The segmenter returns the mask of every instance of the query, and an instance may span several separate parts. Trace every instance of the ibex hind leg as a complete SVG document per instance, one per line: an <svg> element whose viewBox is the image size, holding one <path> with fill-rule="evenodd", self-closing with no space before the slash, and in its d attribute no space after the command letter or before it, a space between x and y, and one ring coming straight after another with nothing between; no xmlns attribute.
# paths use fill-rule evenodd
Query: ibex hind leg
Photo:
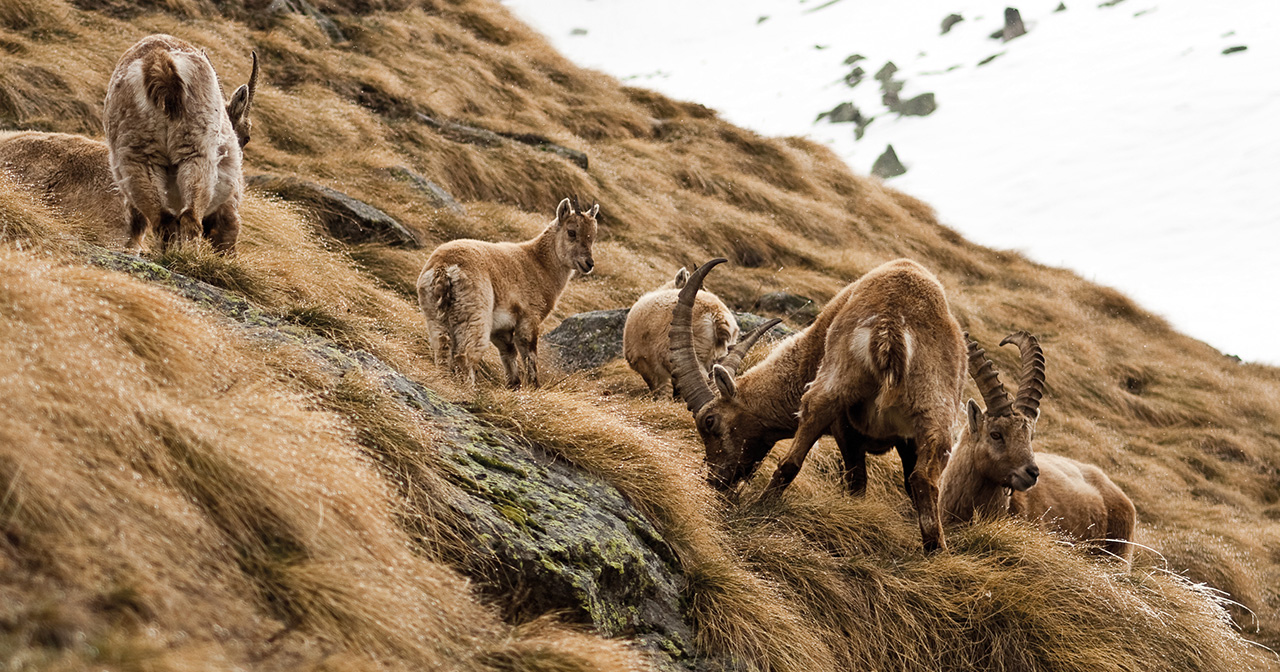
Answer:
<svg viewBox="0 0 1280 672"><path fill-rule="evenodd" d="M515 389L520 387L521 381L518 364L518 350L512 332L501 332L493 335L492 339L500 354L508 387Z"/></svg>
<svg viewBox="0 0 1280 672"><path fill-rule="evenodd" d="M540 386L537 358L537 336L535 332L531 335L526 331L523 337L517 336L515 340L516 347L519 352L524 371L525 382L531 387L536 389Z"/></svg>
<svg viewBox="0 0 1280 672"><path fill-rule="evenodd" d="M947 549L941 524L940 511L938 504L940 476L947 461L947 455L950 448L950 427L948 418L926 415L915 420L916 463L908 478L908 490L916 510L925 550L930 552Z"/></svg>

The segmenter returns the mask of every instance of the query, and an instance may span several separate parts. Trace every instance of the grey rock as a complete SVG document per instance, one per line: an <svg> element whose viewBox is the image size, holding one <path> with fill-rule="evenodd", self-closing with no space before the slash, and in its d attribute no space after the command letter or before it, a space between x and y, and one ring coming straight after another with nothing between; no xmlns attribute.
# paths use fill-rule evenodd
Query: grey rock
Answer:
<svg viewBox="0 0 1280 672"><path fill-rule="evenodd" d="M717 663L696 656L692 631L684 616L680 596L685 583L673 550L652 523L606 480L576 468L521 437L481 421L471 413L403 375L368 352L342 346L302 327L267 313L239 295L171 271L136 256L96 248L89 253L91 262L163 286L233 324L249 338L297 347L317 361L325 374L338 378L354 373L376 383L433 428L434 446L451 487L444 503L468 522L457 534L475 552L462 555L486 560L462 560L459 569L493 592L508 595L520 591L520 609L535 615L554 612L581 623L606 636L634 638L666 668L702 669Z"/></svg>
<svg viewBox="0 0 1280 672"><path fill-rule="evenodd" d="M453 141L487 147L498 147L512 141L560 156L580 167L583 171L588 170L589 163L587 155L583 152L559 145L540 135L527 133L498 133L477 127L447 120L440 120L425 114L417 113L415 118Z"/></svg>
<svg viewBox="0 0 1280 672"><path fill-rule="evenodd" d="M333 42L338 43L346 42L347 38L335 22L319 10L307 0L273 0L264 11L269 14L277 14L290 13L303 15L312 19L323 33Z"/></svg>
<svg viewBox="0 0 1280 672"><path fill-rule="evenodd" d="M1226 55L1245 51L1249 48L1244 45L1238 45L1224 48L1221 54Z"/></svg>
<svg viewBox="0 0 1280 672"><path fill-rule="evenodd" d="M810 298L786 292L769 292L761 296L756 303L755 309L772 316L788 318L798 323L805 324L811 324L816 318L822 307Z"/></svg>
<svg viewBox="0 0 1280 672"><path fill-rule="evenodd" d="M855 66L844 78L845 84L851 88L856 87L865 78L866 72L861 66Z"/></svg>
<svg viewBox="0 0 1280 672"><path fill-rule="evenodd" d="M903 116L926 116L934 112L937 108L934 93L924 93L907 100L899 102L892 110Z"/></svg>
<svg viewBox="0 0 1280 672"><path fill-rule="evenodd" d="M406 166L397 166L389 169L391 176L397 179L408 182L417 191L423 195L433 208L448 210L460 215L465 215L466 211L464 206L455 200L450 193L440 186L432 181L427 179Z"/></svg>
<svg viewBox="0 0 1280 672"><path fill-rule="evenodd" d="M329 187L297 178L257 175L247 179L247 185L262 191L274 194L285 200L296 202L311 210L330 236L348 243L380 242L395 246L417 248L422 247L414 234L389 215L377 208Z"/></svg>
<svg viewBox="0 0 1280 672"><path fill-rule="evenodd" d="M588 34L588 30L584 28L578 27L579 28L574 28L570 31L570 35L577 36L583 36Z"/></svg>
<svg viewBox="0 0 1280 672"><path fill-rule="evenodd" d="M1067 6L1062 2L1060 2L1060 3L1054 11L1055 13L1059 12L1062 12L1067 10Z"/></svg>
<svg viewBox="0 0 1280 672"><path fill-rule="evenodd" d="M844 65L852 65L865 58L863 55L855 53L847 57L843 62Z"/></svg>
<svg viewBox="0 0 1280 672"><path fill-rule="evenodd" d="M1005 21L1003 27L990 35L991 39L1000 39L1007 42L1026 33L1025 27L1021 18L1019 10L1012 7L1007 7L1004 12Z"/></svg>
<svg viewBox="0 0 1280 672"><path fill-rule="evenodd" d="M905 174L907 170L900 161L895 152L892 145L888 145L886 150L877 158L873 165L871 173L882 178L889 178Z"/></svg>
<svg viewBox="0 0 1280 672"><path fill-rule="evenodd" d="M876 72L874 78L882 83L891 81L894 75L898 70L897 66L892 61L888 61L881 69Z"/></svg>
<svg viewBox="0 0 1280 672"><path fill-rule="evenodd" d="M543 337L543 342L550 346L562 368L568 372L573 372L597 368L615 359L622 357L622 335L629 308L594 311L569 316L554 329ZM735 312L735 316L744 331L763 323L767 319L752 314ZM782 338L795 331L784 325L777 325L765 334L768 339Z"/></svg>
<svg viewBox="0 0 1280 672"><path fill-rule="evenodd" d="M848 122L860 123L864 120L863 116L857 107L852 102L845 102L838 105L830 111L819 114L818 120L825 118L831 123L850 123Z"/></svg>
<svg viewBox="0 0 1280 672"><path fill-rule="evenodd" d="M1004 54L1006 52L999 52L983 59L978 62L976 66L983 66L993 61L998 57Z"/></svg>
<svg viewBox="0 0 1280 672"><path fill-rule="evenodd" d="M941 34L944 35L948 33L957 23L964 21L964 18L959 14L953 13L943 19L941 25Z"/></svg>

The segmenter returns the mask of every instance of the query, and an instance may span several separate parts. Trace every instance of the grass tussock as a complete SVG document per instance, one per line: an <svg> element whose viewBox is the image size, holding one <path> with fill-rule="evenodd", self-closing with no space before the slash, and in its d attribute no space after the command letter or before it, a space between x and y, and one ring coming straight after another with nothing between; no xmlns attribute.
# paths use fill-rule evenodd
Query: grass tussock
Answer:
<svg viewBox="0 0 1280 672"><path fill-rule="evenodd" d="M1243 645L1241 635L1275 648L1280 639L1280 372L1227 359L1116 292L1009 252L980 248L940 225L929 205L848 170L829 150L804 139L770 139L733 127L700 105L670 99L573 66L493 0L325 0L317 2L349 39L334 45L309 16L264 14L243 2L75 0L0 4L0 125L99 135L101 100L118 55L148 32L171 32L205 47L228 92L247 75L249 51L258 50L263 68L246 171L317 180L375 205L413 229L426 250L346 245L328 238L296 208L253 192L246 195L238 257L226 259L195 243L151 259L244 297L274 317L375 355L449 397L474 403L495 423L612 482L657 524L680 558L686 611L701 651L731 667L767 670L850 669L1276 669L1275 660ZM57 213L6 179L0 187L0 545L0 666L20 660L49 669L381 669L548 670L643 669L647 662L628 646L540 619L515 628L499 620L510 605L482 605L454 567L465 565L427 425L358 375L335 382L298 350L252 344L190 305L117 274L79 267L79 250L121 238L92 213ZM750 308L762 293L782 289L824 301L862 273L898 255L915 258L939 275L957 316L1012 380L1017 355L994 344L1018 328L1041 336L1050 375L1036 447L1100 464L1136 502L1142 548L1132 569L1094 561L1020 524L989 523L952 531L951 554L923 557L895 459L873 459L870 496L859 501L840 494L836 453L822 443L783 502L768 508L722 499L701 482L699 443L682 405L649 400L638 378L620 363L553 381L543 392L467 394L433 365L412 288L432 246L456 238L527 240L547 224L558 200L571 193L603 205L594 274L573 280L544 331L570 313L626 305L683 266L726 254L736 263L712 276L711 287L736 308ZM464 144L432 130L418 114L506 133L538 135L590 155L590 171L521 143ZM444 187L466 205L466 215L437 209L391 171L405 166Z"/></svg>

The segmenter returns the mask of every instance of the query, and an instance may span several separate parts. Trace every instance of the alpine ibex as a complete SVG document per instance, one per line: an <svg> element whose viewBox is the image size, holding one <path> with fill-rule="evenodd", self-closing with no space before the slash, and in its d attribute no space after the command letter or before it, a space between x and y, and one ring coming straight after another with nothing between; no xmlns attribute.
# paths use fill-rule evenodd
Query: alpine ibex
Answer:
<svg viewBox="0 0 1280 672"><path fill-rule="evenodd" d="M537 342L541 322L550 314L573 273L589 274L594 268L592 248L597 231L598 203L584 212L575 199L563 198L556 210L556 217L537 238L519 243L493 243L467 239L450 241L433 250L417 282L418 301L426 321L437 365L451 364L455 371L460 371L474 390L476 367L488 339L499 349L509 386L518 387L522 381L517 364L517 352L523 363L525 383L538 387Z"/></svg>
<svg viewBox="0 0 1280 672"><path fill-rule="evenodd" d="M17 183L41 198L48 206L93 228L98 242L114 246L123 245L128 230L129 216L110 172L107 146L102 142L78 135L29 131L0 133L0 168Z"/></svg>
<svg viewBox="0 0 1280 672"><path fill-rule="evenodd" d="M714 259L696 270L682 291L673 315L670 337L671 359L676 378L705 446L712 484L726 489L752 474L777 441L794 436L792 448L773 476L766 494L779 493L794 479L811 447L823 434L833 434L845 461L845 486L856 495L866 491L866 453L881 454L896 446L902 461L907 488L916 509L924 545L927 550L946 548L938 507L938 483L951 448L952 434L959 412L964 372L964 344L960 326L951 314L940 282L918 263L904 259L884 263L844 289L826 305L810 328L781 342L764 361L738 378L736 368L758 334L747 336L711 371L719 396L698 371L690 325L694 297L709 270L726 259Z"/></svg>
<svg viewBox="0 0 1280 672"><path fill-rule="evenodd" d="M673 280L658 288L641 296L630 309L623 329L623 354L630 367L642 376L651 391L660 397L673 395L671 366L669 360L669 334L672 310L678 299L679 291L687 282L690 273L682 266ZM729 346L738 340L740 330L735 316L717 296L707 291L699 291L695 299L692 321L694 333L694 346L700 368L708 371L713 362L727 354Z"/></svg>
<svg viewBox="0 0 1280 672"><path fill-rule="evenodd" d="M237 89L226 105L214 69L204 53L189 43L168 35L153 35L141 40L122 55L110 80L104 105L104 121L111 171L132 217L128 250L138 252L148 229L157 230L162 247L204 234L220 252L233 253L241 222L237 209L243 195L242 148L249 141L251 126L250 113L259 70L255 51L250 81Z"/></svg>
<svg viewBox="0 0 1280 672"><path fill-rule="evenodd" d="M968 345L969 369L988 407L984 414L972 398L967 403L967 422L941 482L941 507L948 520L964 522L978 516L1017 515L1081 541L1098 542L1108 552L1127 560L1132 558L1131 538L1136 525L1136 512L1130 500L1098 467L1049 453L1033 453L1032 444L1045 382L1044 355L1037 339L1022 330L1005 338L1000 345L1015 344L1021 351L1022 377L1016 397L1011 401L985 351L971 340Z"/></svg>

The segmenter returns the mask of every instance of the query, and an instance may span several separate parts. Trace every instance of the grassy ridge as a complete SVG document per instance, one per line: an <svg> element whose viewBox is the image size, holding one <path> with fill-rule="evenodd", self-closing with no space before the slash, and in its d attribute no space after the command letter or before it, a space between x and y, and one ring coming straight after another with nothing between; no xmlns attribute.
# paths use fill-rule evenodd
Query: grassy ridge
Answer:
<svg viewBox="0 0 1280 672"><path fill-rule="evenodd" d="M626 305L677 268L723 253L735 262L711 283L729 303L748 308L761 292L782 288L824 300L867 269L896 256L911 256L937 272L964 327L988 345L1019 327L1038 333L1048 355L1049 383L1037 446L1102 465L1139 507L1141 552L1133 570L1094 562L1016 523L985 524L953 532L955 550L940 558L921 555L894 460L873 461L871 496L860 502L839 495L835 450L822 443L786 498L769 510L721 502L699 482L699 447L682 406L643 400L641 381L621 364L563 379L541 393L483 392L475 401L489 418L614 481L677 546L699 645L711 655L759 669L1242 669L1275 664L1234 637L1215 603L1177 574L1221 588L1241 605L1227 609L1244 636L1275 647L1280 637L1280 370L1232 362L1110 290L1012 254L974 246L939 224L927 205L850 171L824 148L802 139L768 139L729 125L704 108L628 87L568 63L495 2L323 2L350 42L336 46L304 15L265 18L254 7L189 0L147 4L18 0L0 4L0 119L13 127L100 134L100 102L117 55L145 33L170 32L205 46L228 87L245 77L251 48L264 60L246 171L296 175L330 184L389 211L431 245L459 236L512 240L533 236L565 193L599 200L603 213L596 274L574 280L551 321L582 310ZM118 669L426 667L436 669L622 669L646 665L630 648L547 620L504 624L449 565L451 521L432 506L430 431L373 393L330 389L297 353L250 344L161 291L75 262L84 224L50 211L15 187L0 185L0 342L3 380L0 419L0 659L52 670L100 664ZM433 367L411 290L427 252L336 244L288 205L250 194L239 258L226 260L196 246L165 255L164 265L236 291L273 313L376 356L454 398L467 398ZM419 122L419 113L507 132L534 132L590 154L591 170L517 143L488 148L454 142ZM467 215L432 209L389 170L404 165L443 185L467 205ZM390 461L420 480L408 495L378 469ZM992 353L1003 371L1015 370L1015 352Z"/></svg>

